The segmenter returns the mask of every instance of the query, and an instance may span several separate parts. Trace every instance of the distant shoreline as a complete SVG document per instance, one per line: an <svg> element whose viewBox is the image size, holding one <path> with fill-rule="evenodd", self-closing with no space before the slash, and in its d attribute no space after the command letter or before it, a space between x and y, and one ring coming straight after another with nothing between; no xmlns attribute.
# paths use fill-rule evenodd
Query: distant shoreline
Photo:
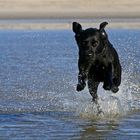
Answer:
<svg viewBox="0 0 140 140"><path fill-rule="evenodd" d="M39 11L19 11L15 12L9 11L6 12L0 11L0 20L13 19L94 19L92 18L99 19L105 18L118 19L135 19L140 18L140 13L138 12L111 12L113 11L105 12L95 12L79 11L75 12L69 11L57 11L53 12L47 11L40 12L42 11L37 12Z"/></svg>
<svg viewBox="0 0 140 140"><path fill-rule="evenodd" d="M93 27L94 26L98 26L100 22L104 21L104 20L109 22L109 24L106 28L136 28L136 29L140 28L140 1L136 0L131 1L127 0L108 0L106 1L100 0L65 0L14 0L0 0L0 29L71 29L71 23L74 21L79 21L85 27L89 26Z"/></svg>
<svg viewBox="0 0 140 140"><path fill-rule="evenodd" d="M85 25L93 26L92 20L94 21L96 25L103 20L107 20L110 24L109 23L108 28L140 28L140 1L136 0L131 1L125 0L109 0L105 1L101 0L66 0L27 0L29 1L23 0L0 0L0 29L55 29L67 29L71 28L71 22L74 20L82 22ZM48 20L47 22L45 21L44 23L44 20Z"/></svg>
<svg viewBox="0 0 140 140"><path fill-rule="evenodd" d="M75 18L67 19L69 18L57 19L59 18L53 19L55 18L44 19L40 18L42 19L0 19L0 29L25 29L29 30L40 29L47 29L51 30L60 29L70 29L71 31L71 26L73 21L75 21L80 22L83 26L84 28L89 27L98 27L101 22L106 21L110 24L106 27L108 28L112 28L127 29L140 29L140 18L98 18L90 19L86 18L86 19Z"/></svg>

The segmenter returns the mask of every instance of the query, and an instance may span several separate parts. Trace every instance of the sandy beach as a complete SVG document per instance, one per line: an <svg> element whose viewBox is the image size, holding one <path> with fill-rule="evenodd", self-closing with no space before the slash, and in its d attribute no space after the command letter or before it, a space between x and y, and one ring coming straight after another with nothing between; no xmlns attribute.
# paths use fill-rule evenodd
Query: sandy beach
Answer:
<svg viewBox="0 0 140 140"><path fill-rule="evenodd" d="M30 28L28 29L35 28L65 28L69 28L70 26L71 21L81 19L97 19L97 23L101 19L103 19L108 20L112 22L111 27L123 27L123 28L127 26L128 27L139 28L140 26L139 17L140 19L140 1L138 0L129 1L127 0L117 0L119 1L111 0L105 0L107 1L99 0L67 0L27 0L29 1L21 0L0 0L0 22L0 28ZM21 19L33 19L37 20L42 19L62 19L60 20L68 19L72 19L65 22L57 24L57 26L54 24L46 22L46 23L42 22L38 23L30 23L30 25L26 23L22 23L12 22L12 24L10 24L7 20L8 19L14 20ZM119 19L117 22L113 19ZM7 22L4 23L3 20L6 20ZM128 19L130 19L129 21L128 23Z"/></svg>
<svg viewBox="0 0 140 140"><path fill-rule="evenodd" d="M82 18L90 18L97 17L95 18L110 17L140 17L140 1L138 0L128 1L130 0L117 0L119 1L111 0L105 0L107 1L99 0L50 0L27 0L29 1L21 0L0 0L0 18L77 18L75 17Z"/></svg>

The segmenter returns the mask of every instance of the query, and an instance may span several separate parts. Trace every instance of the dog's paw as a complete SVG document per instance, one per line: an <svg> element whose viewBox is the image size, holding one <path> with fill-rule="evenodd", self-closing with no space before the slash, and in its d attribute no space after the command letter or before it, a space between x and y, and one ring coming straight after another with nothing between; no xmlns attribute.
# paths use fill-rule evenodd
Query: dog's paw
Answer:
<svg viewBox="0 0 140 140"><path fill-rule="evenodd" d="M112 86L111 90L113 93L117 93L119 90L120 89L116 86Z"/></svg>
<svg viewBox="0 0 140 140"><path fill-rule="evenodd" d="M76 89L77 91L81 91L85 88L86 84L77 84L77 88Z"/></svg>

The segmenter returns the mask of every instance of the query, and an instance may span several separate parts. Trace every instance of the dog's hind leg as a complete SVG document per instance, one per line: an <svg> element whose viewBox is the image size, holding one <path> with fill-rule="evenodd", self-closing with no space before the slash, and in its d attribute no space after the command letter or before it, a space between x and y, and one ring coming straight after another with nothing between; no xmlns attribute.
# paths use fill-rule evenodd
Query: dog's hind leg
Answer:
<svg viewBox="0 0 140 140"><path fill-rule="evenodd" d="M88 87L90 94L91 94L93 103L95 103L97 107L97 112L98 110L97 115L105 114L104 113L101 108L99 103L98 100L97 90L100 82L95 81L94 78L90 78L92 79L88 79Z"/></svg>
<svg viewBox="0 0 140 140"><path fill-rule="evenodd" d="M97 103L98 98L97 93L98 86L100 82L96 82L93 78L89 79L88 80L88 88L90 93L92 97L92 101L96 103Z"/></svg>

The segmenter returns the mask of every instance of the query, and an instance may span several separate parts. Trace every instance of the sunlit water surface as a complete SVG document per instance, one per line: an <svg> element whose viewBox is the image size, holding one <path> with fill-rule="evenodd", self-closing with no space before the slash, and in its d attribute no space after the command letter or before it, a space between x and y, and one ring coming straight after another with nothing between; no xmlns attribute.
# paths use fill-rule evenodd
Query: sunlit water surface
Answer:
<svg viewBox="0 0 140 140"><path fill-rule="evenodd" d="M131 139L140 140L140 83L140 30L113 30L107 30L110 40L118 52L119 54L123 70L122 81L119 92L115 94L103 90L101 84L98 91L99 99L99 104L97 105L93 104L87 88L83 91L78 93L75 90L77 79L78 70L77 66L78 54L78 49L72 31L68 30L35 30L31 31L25 30L1 30L0 33L0 139L40 139L51 140L49 139L60 140L65 139L69 140L90 139L99 139L118 140Z"/></svg>

